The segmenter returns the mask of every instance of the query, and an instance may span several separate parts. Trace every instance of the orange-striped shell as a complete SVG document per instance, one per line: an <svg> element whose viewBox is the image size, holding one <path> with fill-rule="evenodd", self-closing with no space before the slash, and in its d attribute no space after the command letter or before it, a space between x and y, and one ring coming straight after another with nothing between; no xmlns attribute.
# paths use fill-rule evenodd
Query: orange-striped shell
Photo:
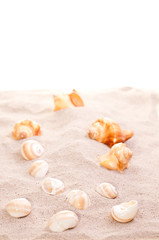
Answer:
<svg viewBox="0 0 159 240"><path fill-rule="evenodd" d="M38 136L41 135L40 125L37 123L33 121L29 120L26 120L16 123L12 132L13 136L15 140L18 140L34 136L34 135Z"/></svg>
<svg viewBox="0 0 159 240"><path fill-rule="evenodd" d="M38 160L34 162L31 166L29 170L30 175L37 178L43 178L46 174L48 171L48 163L46 161L42 160Z"/></svg>
<svg viewBox="0 0 159 240"><path fill-rule="evenodd" d="M14 199L9 202L6 206L6 210L10 216L18 218L27 216L31 211L31 204L27 199L23 198L17 198L19 199Z"/></svg>
<svg viewBox="0 0 159 240"><path fill-rule="evenodd" d="M68 229L70 229L76 227L78 223L79 222L78 217L74 212L68 210L64 210L59 212L54 215L53 216L49 221L48 226L51 231L56 232L62 232Z"/></svg>
<svg viewBox="0 0 159 240"><path fill-rule="evenodd" d="M69 192L66 197L66 200L74 207L81 210L88 208L90 205L90 199L88 195L83 191L79 190L73 190Z"/></svg>
<svg viewBox="0 0 159 240"><path fill-rule="evenodd" d="M97 192L104 197L112 199L116 198L117 194L117 192L115 188L112 184L108 183L102 183L98 185L96 189Z"/></svg>
<svg viewBox="0 0 159 240"><path fill-rule="evenodd" d="M32 160L38 158L44 153L44 149L42 145L37 141L33 140L28 140L24 142L21 145L21 153L24 159L27 160Z"/></svg>

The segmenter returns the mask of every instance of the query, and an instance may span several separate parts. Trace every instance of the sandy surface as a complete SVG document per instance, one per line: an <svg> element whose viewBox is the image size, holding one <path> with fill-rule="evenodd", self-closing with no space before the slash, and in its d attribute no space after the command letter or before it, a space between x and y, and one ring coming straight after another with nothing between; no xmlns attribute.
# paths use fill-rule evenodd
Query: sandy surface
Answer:
<svg viewBox="0 0 159 240"><path fill-rule="evenodd" d="M159 121L158 117L159 103L159 97L156 93L128 88L108 90L102 93L83 94L85 104L85 108L77 108L67 109L56 112L52 111L53 106L52 95L53 91L0 92L0 162L1 166L0 175L0 240L71 240L98 240L159 239ZM23 160L20 151L20 146L23 141L15 141L12 137L11 132L15 123L26 118L34 120L41 124L42 132L42 136L32 138L41 142L46 151L41 158L47 161L49 165L49 171L47 176L58 178L64 182L66 188L64 192L56 196L50 196L44 193L40 187L41 180L36 180L28 174L28 170L32 162ZM97 156L107 153L110 149L103 144L88 138L87 131L90 124L98 118L103 116L111 118L119 123L122 128L134 130L134 137L127 141L127 145L133 152L133 156L130 162L130 168L121 173L114 171L110 171L98 165ZM58 211L67 209L74 211L80 217L80 222L76 228L60 233L52 233L46 227L48 221L51 216ZM110 215L110 211L112 206L135 198L139 204L139 210L137 216L132 222L124 224L118 223L113 220ZM12 199L25 196L32 203L33 209L30 215L24 218L18 219L13 218L8 215L5 210L6 203ZM89 194L91 201L91 207L85 210L76 210L65 201L66 195L71 189L81 189ZM115 186L118 192L118 197L115 199L106 199L94 191L95 187L102 182L110 182Z"/></svg>

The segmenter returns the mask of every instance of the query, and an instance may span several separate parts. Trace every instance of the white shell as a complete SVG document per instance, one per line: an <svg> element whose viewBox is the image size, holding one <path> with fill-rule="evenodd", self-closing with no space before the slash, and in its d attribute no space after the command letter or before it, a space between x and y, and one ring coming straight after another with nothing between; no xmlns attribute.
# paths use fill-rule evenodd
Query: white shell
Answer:
<svg viewBox="0 0 159 240"><path fill-rule="evenodd" d="M17 218L22 217L24 217L28 215L31 211L31 204L27 199L23 198L17 198L19 199L14 199L9 202L6 206L6 210L9 214L9 215Z"/></svg>
<svg viewBox="0 0 159 240"><path fill-rule="evenodd" d="M44 192L48 193L46 194L54 195L58 194L64 191L64 185L62 181L58 179L48 177L44 179L41 185Z"/></svg>
<svg viewBox="0 0 159 240"><path fill-rule="evenodd" d="M34 162L31 166L29 170L30 175L34 177L41 178L43 178L46 174L48 171L48 169L49 167L47 162L43 160L38 160Z"/></svg>
<svg viewBox="0 0 159 240"><path fill-rule="evenodd" d="M88 208L90 205L90 199L88 195L84 192L80 190L73 190L71 191L67 194L66 199L72 206L78 209L82 209L81 210Z"/></svg>
<svg viewBox="0 0 159 240"><path fill-rule="evenodd" d="M117 194L117 192L115 188L112 184L108 183L101 183L101 184L97 186L96 191L101 195L104 197L114 199L112 198L116 198Z"/></svg>
<svg viewBox="0 0 159 240"><path fill-rule="evenodd" d="M64 210L65 211L61 211L52 216L50 220L49 221L48 226L51 231L56 232L62 232L68 229L76 227L76 224L77 226L79 220L78 219L77 215L73 212L72 211Z"/></svg>
<svg viewBox="0 0 159 240"><path fill-rule="evenodd" d="M23 142L21 146L21 153L22 155L25 160L32 160L38 158L44 153L44 149L41 144L37 141L33 140L28 140L24 142Z"/></svg>
<svg viewBox="0 0 159 240"><path fill-rule="evenodd" d="M130 221L133 220L137 213L138 207L138 202L135 200L133 200L129 202L125 202L118 205L115 205L111 210L111 214L114 219L119 222L125 223Z"/></svg>

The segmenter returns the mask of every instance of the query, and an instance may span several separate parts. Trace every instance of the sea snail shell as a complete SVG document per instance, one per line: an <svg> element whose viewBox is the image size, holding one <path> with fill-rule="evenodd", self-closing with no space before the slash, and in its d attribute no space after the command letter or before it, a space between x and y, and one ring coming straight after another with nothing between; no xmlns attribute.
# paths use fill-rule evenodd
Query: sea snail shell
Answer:
<svg viewBox="0 0 159 240"><path fill-rule="evenodd" d="M57 111L65 108L80 107L84 106L84 103L81 97L77 91L75 90L74 90L69 94L64 94L64 93L56 95L53 95L54 103L54 111Z"/></svg>
<svg viewBox="0 0 159 240"><path fill-rule="evenodd" d="M12 132L14 139L17 140L23 139L29 137L31 137L35 135L37 136L41 135L41 132L40 125L34 121L29 120L26 120L16 123Z"/></svg>
<svg viewBox="0 0 159 240"><path fill-rule="evenodd" d="M81 210L88 208L90 205L90 199L88 195L84 192L80 190L73 190L69 192L66 197L66 200L74 207Z"/></svg>
<svg viewBox="0 0 159 240"><path fill-rule="evenodd" d="M101 195L104 197L113 199L116 198L117 194L117 192L115 188L112 184L108 183L101 183L101 184L97 186L96 191Z"/></svg>
<svg viewBox="0 0 159 240"><path fill-rule="evenodd" d="M128 168L130 159L131 159L133 153L132 152L127 146L126 148L126 144L122 143L118 143L113 146L107 154L103 155L98 158L101 166L102 166L110 170L117 170L121 172L126 168Z"/></svg>
<svg viewBox="0 0 159 240"><path fill-rule="evenodd" d="M129 202L125 202L118 205L115 205L111 210L111 215L116 221L124 223L129 222L132 220L133 220L137 213L138 209L138 202L135 200L133 200Z"/></svg>
<svg viewBox="0 0 159 240"><path fill-rule="evenodd" d="M90 138L108 145L110 147L111 147L115 144L120 142L124 142L133 136L133 132L130 130L125 130L120 128L120 127L117 123L110 119L106 118L101 118L97 120L90 126L88 134Z"/></svg>
<svg viewBox="0 0 159 240"><path fill-rule="evenodd" d="M51 231L56 232L62 232L68 229L73 228L77 226L79 220L78 219L77 215L73 212L68 210L63 210L65 211L61 211L52 216L50 220L49 221L48 226Z"/></svg>
<svg viewBox="0 0 159 240"><path fill-rule="evenodd" d="M17 198L19 199L14 199L9 202L6 206L6 210L10 216L12 216L18 218L27 216L31 211L31 204L27 199L23 198Z"/></svg>
<svg viewBox="0 0 159 240"><path fill-rule="evenodd" d="M32 160L38 158L44 153L44 149L40 143L38 141L34 140L28 140L24 142L23 142L21 146L21 153L24 159L27 160Z"/></svg>
<svg viewBox="0 0 159 240"><path fill-rule="evenodd" d="M42 188L44 192L51 195L55 195L60 193L64 191L64 184L61 180L53 178L48 177L44 179L41 185Z"/></svg>
<svg viewBox="0 0 159 240"><path fill-rule="evenodd" d="M29 170L30 175L37 178L43 178L46 174L48 171L48 167L49 167L47 162L43 160L38 160L34 162L31 166Z"/></svg>

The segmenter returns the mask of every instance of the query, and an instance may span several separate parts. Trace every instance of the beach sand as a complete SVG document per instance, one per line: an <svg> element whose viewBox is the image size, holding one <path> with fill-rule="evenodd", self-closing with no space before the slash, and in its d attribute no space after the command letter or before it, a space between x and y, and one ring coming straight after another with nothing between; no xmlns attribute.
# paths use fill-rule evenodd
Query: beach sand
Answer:
<svg viewBox="0 0 159 240"><path fill-rule="evenodd" d="M53 90L43 91L0 92L0 162L1 166L0 177L0 240L90 240L115 240L159 239L159 118L159 94L149 91L125 87L120 89L110 89L96 93L82 94L86 107L65 109L55 112L53 110L53 103L52 94L57 93ZM42 135L31 138L37 140L45 147L45 153L39 158L46 160L49 165L49 171L46 176L57 178L63 181L65 185L65 191L59 195L51 196L43 192L40 186L42 179L36 179L29 175L28 170L33 161L25 161L21 155L20 150L20 145L24 140L18 141L14 140L11 133L16 122L24 119L30 119L36 121L41 125ZM107 153L110 149L105 145L89 138L87 133L90 125L100 117L107 117L111 118L119 124L123 129L130 129L134 132L134 136L125 143L133 152L133 156L130 162L129 168L122 173L108 170L100 166L96 157ZM52 215L61 210L72 210L77 214L80 220L76 228L60 233L53 233L48 230L47 225L48 221ZM139 209L135 219L131 222L123 224L114 221L110 215L111 208L115 205L133 199L137 200L139 205ZM11 199L25 197L32 203L32 213L26 217L17 219L10 216L5 210L5 206ZM91 200L91 206L85 210L78 210L71 206L66 200L66 196L69 191L74 189L79 189L85 191L89 196ZM118 193L117 199L107 199L98 194L95 190L96 186L103 182L108 182L114 185Z"/></svg>

